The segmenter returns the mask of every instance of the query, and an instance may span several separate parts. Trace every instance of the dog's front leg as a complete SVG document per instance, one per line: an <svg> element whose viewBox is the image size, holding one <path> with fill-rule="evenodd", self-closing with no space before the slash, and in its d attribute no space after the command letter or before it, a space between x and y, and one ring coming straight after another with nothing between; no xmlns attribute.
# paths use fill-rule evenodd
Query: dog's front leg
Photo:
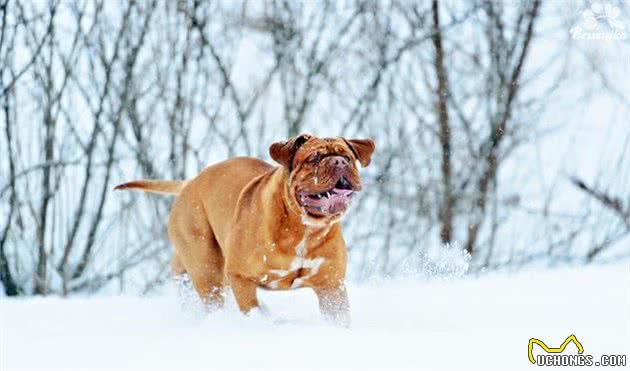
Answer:
<svg viewBox="0 0 630 371"><path fill-rule="evenodd" d="M243 313L247 313L253 309L259 307L256 290L257 288L257 283L238 274L232 273L228 273L228 276L233 293L240 309Z"/></svg>
<svg viewBox="0 0 630 371"><path fill-rule="evenodd" d="M349 327L351 321L350 308L346 289L344 285L339 285L341 286L330 288L315 288L314 290L318 298L320 310L325 319L337 325L345 327Z"/></svg>

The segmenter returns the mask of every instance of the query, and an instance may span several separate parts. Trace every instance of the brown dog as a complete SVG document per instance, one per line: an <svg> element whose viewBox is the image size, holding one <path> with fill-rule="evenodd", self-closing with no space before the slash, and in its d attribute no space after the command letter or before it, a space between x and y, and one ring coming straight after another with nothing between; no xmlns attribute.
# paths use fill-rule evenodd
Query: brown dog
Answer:
<svg viewBox="0 0 630 371"><path fill-rule="evenodd" d="M344 285L346 269L346 249L339 220L347 209L354 193L360 191L362 186L358 168L368 166L375 147L374 142L368 139L319 138L304 134L285 142L275 143L270 147L270 156L282 166L274 167L258 159L242 157L228 160L208 167L190 181L163 181L141 180L118 185L115 189L138 189L143 191L178 195L173 204L168 226L168 235L175 247L172 262L173 274L188 273L199 296L209 305L222 305L226 278L243 313L259 306L256 289L286 290L303 287L313 288L318 298L321 311L327 318L349 324L349 306Z"/></svg>

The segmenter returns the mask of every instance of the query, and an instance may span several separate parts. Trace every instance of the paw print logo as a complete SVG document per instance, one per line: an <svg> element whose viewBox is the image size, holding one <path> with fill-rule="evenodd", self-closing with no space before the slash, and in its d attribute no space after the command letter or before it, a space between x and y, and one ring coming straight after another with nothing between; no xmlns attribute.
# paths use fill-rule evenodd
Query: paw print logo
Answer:
<svg viewBox="0 0 630 371"><path fill-rule="evenodd" d="M605 3L595 2L588 8L582 11L580 23L569 30L573 39L600 40L618 40L625 39L629 36L626 30L626 25L620 19L620 8L609 3Z"/></svg>
<svg viewBox="0 0 630 371"><path fill-rule="evenodd" d="M582 14L582 25L586 31L597 31L601 23L606 22L612 30L621 31L625 30L625 25L618 18L620 14L620 10L617 6L607 3L603 5L600 3L593 3L590 8L583 11Z"/></svg>

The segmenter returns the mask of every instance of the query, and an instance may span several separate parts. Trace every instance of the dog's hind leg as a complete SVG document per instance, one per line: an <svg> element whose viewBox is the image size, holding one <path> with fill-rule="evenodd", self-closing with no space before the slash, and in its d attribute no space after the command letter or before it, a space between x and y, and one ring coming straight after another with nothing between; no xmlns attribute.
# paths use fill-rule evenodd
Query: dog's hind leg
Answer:
<svg viewBox="0 0 630 371"><path fill-rule="evenodd" d="M177 253L175 252L174 252L171 259L171 272L174 278L182 275L186 273L186 270L179 257Z"/></svg>
<svg viewBox="0 0 630 371"><path fill-rule="evenodd" d="M194 207L195 202L187 199L184 193L174 203L169 222L169 237L175 248L171 266L174 273L185 271L189 275L195 289L204 303L212 307L219 307L223 304L224 298L223 290L225 285L224 268L224 259L220 247L208 222L202 208Z"/></svg>
<svg viewBox="0 0 630 371"><path fill-rule="evenodd" d="M224 260L220 249L217 242L212 234L206 234L204 238L190 236L180 239L178 250L186 249L186 254L178 254L180 261L185 270L189 275L195 289L204 303L213 307L218 307L222 305L224 300L223 291L225 283L224 270Z"/></svg>

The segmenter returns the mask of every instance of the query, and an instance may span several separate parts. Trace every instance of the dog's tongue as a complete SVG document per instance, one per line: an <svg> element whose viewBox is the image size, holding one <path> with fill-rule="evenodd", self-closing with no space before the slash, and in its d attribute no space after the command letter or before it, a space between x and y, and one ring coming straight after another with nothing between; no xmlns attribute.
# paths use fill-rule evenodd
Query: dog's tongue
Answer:
<svg viewBox="0 0 630 371"><path fill-rule="evenodd" d="M330 191L328 197L323 197L319 199L308 198L304 199L305 206L318 207L323 213L335 214L344 211L348 206L350 202L353 191L351 190L334 188L334 189Z"/></svg>
<svg viewBox="0 0 630 371"><path fill-rule="evenodd" d="M347 207L350 201L349 195L353 192L346 193L344 189L344 193L337 193L333 190L331 193L330 197L326 198L322 198L324 204L322 210L331 214L333 214L344 211Z"/></svg>

